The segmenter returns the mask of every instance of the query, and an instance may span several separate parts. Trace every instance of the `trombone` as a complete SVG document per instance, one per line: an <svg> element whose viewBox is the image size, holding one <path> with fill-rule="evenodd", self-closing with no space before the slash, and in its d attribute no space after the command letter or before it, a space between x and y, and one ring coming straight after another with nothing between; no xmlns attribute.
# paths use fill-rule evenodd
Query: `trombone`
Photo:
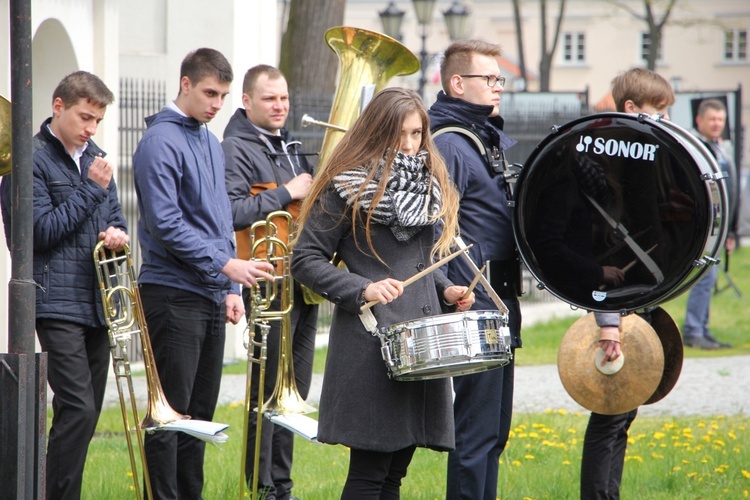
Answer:
<svg viewBox="0 0 750 500"><path fill-rule="evenodd" d="M105 247L101 240L94 249L93 255L103 307L105 320L109 331L110 349L129 454L136 498L141 499L141 489L136 464L134 444L132 434L136 435L147 499L153 498L146 460L142 430L157 427L172 422L191 418L177 412L169 405L163 392L154 359L129 246L125 245L120 253ZM139 418L133 386L128 352L130 341L133 335L140 335L143 353L148 393L148 404L145 417L137 427ZM126 382L130 407L128 411L123 388L123 380Z"/></svg>
<svg viewBox="0 0 750 500"><path fill-rule="evenodd" d="M247 327L248 337L245 341L248 359L246 381L239 498L244 498L248 431L250 411L258 411L254 449L253 471L250 498L257 499L261 436L263 417L291 414L304 414L316 412L316 408L306 403L299 393L295 381L293 365L291 316L293 305L293 281L291 275L291 253L287 245L294 227L293 215L285 211L273 211L263 220L257 221L250 227L251 247L251 259L264 261L273 265L275 278L271 280L260 279L251 289L251 304ZM280 323L280 344L278 369L274 391L268 400L264 400L268 333L272 321ZM258 409L251 408L252 364L259 364ZM259 328L262 340L256 341L253 334L255 327ZM278 300L278 309L273 309ZM255 355L256 348L260 354Z"/></svg>

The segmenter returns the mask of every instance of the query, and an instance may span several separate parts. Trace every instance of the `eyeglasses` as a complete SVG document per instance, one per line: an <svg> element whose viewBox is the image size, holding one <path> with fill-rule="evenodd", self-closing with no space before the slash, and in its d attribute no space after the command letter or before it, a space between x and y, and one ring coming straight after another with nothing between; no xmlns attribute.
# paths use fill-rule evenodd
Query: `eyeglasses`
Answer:
<svg viewBox="0 0 750 500"><path fill-rule="evenodd" d="M467 78L485 78L488 86L493 89L498 82L502 88L505 86L506 78L501 76L491 75L459 75L460 77Z"/></svg>

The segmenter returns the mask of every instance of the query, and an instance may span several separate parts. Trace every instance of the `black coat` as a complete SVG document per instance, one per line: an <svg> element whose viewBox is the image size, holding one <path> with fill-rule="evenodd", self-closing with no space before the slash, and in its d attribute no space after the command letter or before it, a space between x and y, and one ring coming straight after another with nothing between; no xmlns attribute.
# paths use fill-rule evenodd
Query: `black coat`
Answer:
<svg viewBox="0 0 750 500"><path fill-rule="evenodd" d="M387 226L372 224L372 239L376 250L387 266L371 256L362 230L358 234L359 250L353 238L350 218L340 219L346 208L345 202L332 190L323 197L324 206L317 200L293 250L292 274L294 278L335 303L320 405L318 440L325 443L345 445L352 448L386 452L391 452L413 445L442 450L454 449L454 427L450 379L423 381L396 381L389 378L381 353L381 341L364 328L359 318L361 293L369 283L392 277L399 280L405 280L430 264L430 251L434 241L434 227L428 226L406 242L397 241ZM440 271L436 271L406 287L403 295L387 305L376 304L372 309L380 327L441 313L443 291L451 284ZM348 271L329 263L335 251L344 260Z"/></svg>

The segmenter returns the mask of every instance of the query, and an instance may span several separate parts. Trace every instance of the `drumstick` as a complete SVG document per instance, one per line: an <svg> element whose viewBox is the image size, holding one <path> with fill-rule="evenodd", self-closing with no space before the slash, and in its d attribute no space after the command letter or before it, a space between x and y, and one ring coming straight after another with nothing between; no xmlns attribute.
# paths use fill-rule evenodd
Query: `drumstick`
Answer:
<svg viewBox="0 0 750 500"><path fill-rule="evenodd" d="M466 300L470 295L478 283L486 267L486 265L485 265L477 272L475 276L467 290L460 300Z"/></svg>
<svg viewBox="0 0 750 500"><path fill-rule="evenodd" d="M640 261L638 259L634 259L623 267L622 269L623 273L627 272L627 271ZM644 253L648 254L655 249L658 244L655 244ZM607 287L605 286L607 285L604 284L600 285L599 290L603 290Z"/></svg>
<svg viewBox="0 0 750 500"><path fill-rule="evenodd" d="M465 248L462 248L440 260L414 275L404 281L403 282L403 288L427 275L464 252L473 245L469 245ZM362 306L361 309L364 310L369 308L381 302L378 300L373 300Z"/></svg>
<svg viewBox="0 0 750 500"><path fill-rule="evenodd" d="M638 259L634 259L634 260L630 262L625 266L622 269L623 273L626 272L636 264L637 264L639 260ZM655 249L658 244L656 244L647 250L646 249L646 254L648 254Z"/></svg>

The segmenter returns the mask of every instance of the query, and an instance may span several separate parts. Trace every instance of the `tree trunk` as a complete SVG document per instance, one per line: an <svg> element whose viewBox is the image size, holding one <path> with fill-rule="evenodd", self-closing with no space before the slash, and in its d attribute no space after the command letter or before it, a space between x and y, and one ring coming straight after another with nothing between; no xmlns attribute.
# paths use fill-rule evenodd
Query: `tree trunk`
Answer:
<svg viewBox="0 0 750 500"><path fill-rule="evenodd" d="M550 42L551 46L548 48L547 36L546 13L546 0L540 0L540 8L542 44L541 45L542 51L539 70L540 76L540 92L548 92L550 88L551 70L552 61L555 53L559 37L565 6L566 0L560 0L558 16L557 15L555 31Z"/></svg>
<svg viewBox="0 0 750 500"><path fill-rule="evenodd" d="M286 128L293 130L299 130L301 117L307 113L321 120L327 120L335 90L338 65L337 57L324 40L326 29L343 24L345 4L345 0L291 0L288 23L282 38L280 62L279 67L286 77L290 93L290 110Z"/></svg>
<svg viewBox="0 0 750 500"><path fill-rule="evenodd" d="M522 91L528 91L528 84L526 76L527 74L525 62L525 55L522 32L522 23L520 11L520 0L513 0L514 17L515 21L518 56L520 76L523 83Z"/></svg>

